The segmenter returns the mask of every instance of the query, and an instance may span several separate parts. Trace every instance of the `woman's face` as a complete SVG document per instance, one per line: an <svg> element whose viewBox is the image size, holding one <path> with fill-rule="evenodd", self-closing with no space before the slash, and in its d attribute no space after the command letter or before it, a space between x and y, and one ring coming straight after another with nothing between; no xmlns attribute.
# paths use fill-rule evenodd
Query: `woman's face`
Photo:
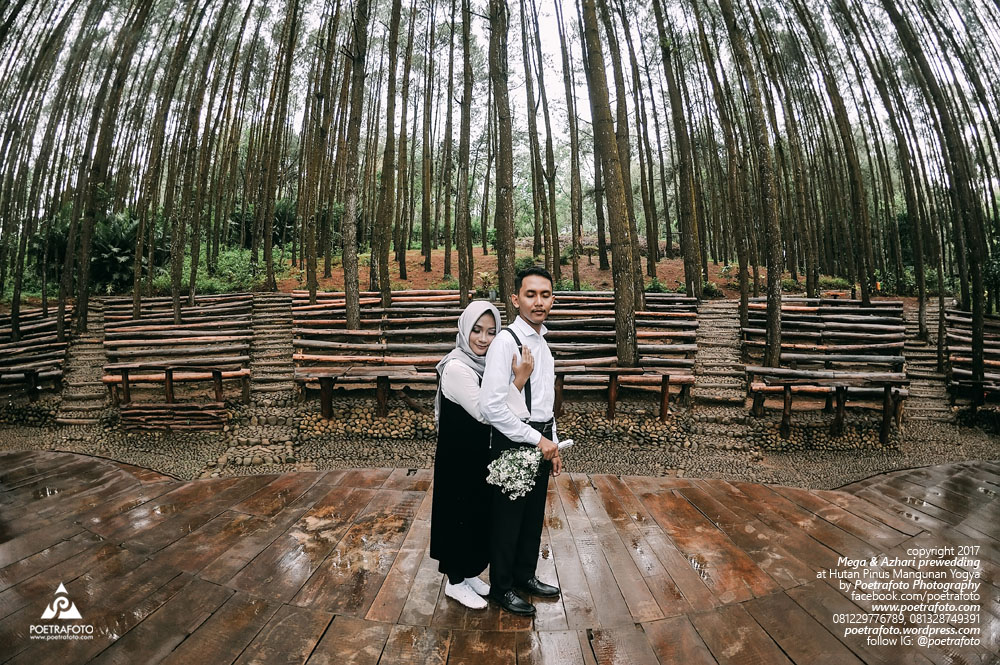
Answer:
<svg viewBox="0 0 1000 665"><path fill-rule="evenodd" d="M480 317L473 326L469 338L469 343L471 348L476 355L484 356L497 333L495 318L491 312L487 312Z"/></svg>

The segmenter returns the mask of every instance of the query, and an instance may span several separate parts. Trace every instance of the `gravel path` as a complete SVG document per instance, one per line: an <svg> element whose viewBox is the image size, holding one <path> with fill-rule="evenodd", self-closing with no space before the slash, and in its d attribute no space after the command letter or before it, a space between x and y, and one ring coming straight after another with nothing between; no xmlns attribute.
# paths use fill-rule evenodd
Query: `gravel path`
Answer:
<svg viewBox="0 0 1000 665"><path fill-rule="evenodd" d="M972 459L1000 459L1000 438L979 428L946 423L910 421L883 448L877 445L877 418L850 412L844 437L828 438L828 414L796 413L790 442L777 438L777 414L769 414L759 421L747 417L745 409L718 407L677 408L668 423L659 422L653 401L624 400L614 423L605 419L602 402L570 402L560 422L560 436L574 438L578 445L564 453L566 469L577 472L659 476L664 475L704 477L829 489L892 470ZM350 397L336 401L336 415L346 420L321 421L314 401L298 404L289 394L233 409L233 421L224 433L124 433L110 420L99 425L66 427L3 424L14 411L0 412L0 449L61 450L105 457L148 468L183 479L351 467L430 467L434 456L433 416L415 411L405 402L390 400L390 418L374 419L374 400ZM827 447L805 449L806 445Z"/></svg>

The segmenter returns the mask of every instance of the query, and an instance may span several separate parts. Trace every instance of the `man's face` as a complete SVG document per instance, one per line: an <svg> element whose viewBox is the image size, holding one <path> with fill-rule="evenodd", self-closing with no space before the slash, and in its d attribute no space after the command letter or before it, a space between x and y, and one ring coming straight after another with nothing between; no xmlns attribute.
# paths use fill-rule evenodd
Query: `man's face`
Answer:
<svg viewBox="0 0 1000 665"><path fill-rule="evenodd" d="M530 323L540 326L545 320L554 302L554 296L550 280L538 275L528 275L522 281L519 293L510 295L513 305L518 309L520 316Z"/></svg>

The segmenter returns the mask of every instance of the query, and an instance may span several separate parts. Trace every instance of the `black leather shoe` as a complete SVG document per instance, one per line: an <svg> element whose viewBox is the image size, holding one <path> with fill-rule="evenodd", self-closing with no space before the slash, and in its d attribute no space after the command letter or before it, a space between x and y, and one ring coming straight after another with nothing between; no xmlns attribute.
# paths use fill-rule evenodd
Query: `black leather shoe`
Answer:
<svg viewBox="0 0 1000 665"><path fill-rule="evenodd" d="M535 614L535 607L521 598L511 589L501 594L495 594L491 591L488 597L498 604L501 608L513 614L523 616L531 616Z"/></svg>
<svg viewBox="0 0 1000 665"><path fill-rule="evenodd" d="M542 598L550 598L559 596L560 590L558 587L541 582L536 576L515 586L518 590L530 595Z"/></svg>

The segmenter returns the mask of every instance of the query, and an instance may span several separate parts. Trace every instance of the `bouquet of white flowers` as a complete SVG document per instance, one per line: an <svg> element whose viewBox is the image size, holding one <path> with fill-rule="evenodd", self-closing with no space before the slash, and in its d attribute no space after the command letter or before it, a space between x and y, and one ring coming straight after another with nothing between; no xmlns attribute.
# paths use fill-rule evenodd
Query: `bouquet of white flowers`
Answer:
<svg viewBox="0 0 1000 665"><path fill-rule="evenodd" d="M542 456L541 451L536 447L521 446L504 451L499 457L488 465L489 474L487 478L487 482L496 486L513 501L527 494L534 486Z"/></svg>

